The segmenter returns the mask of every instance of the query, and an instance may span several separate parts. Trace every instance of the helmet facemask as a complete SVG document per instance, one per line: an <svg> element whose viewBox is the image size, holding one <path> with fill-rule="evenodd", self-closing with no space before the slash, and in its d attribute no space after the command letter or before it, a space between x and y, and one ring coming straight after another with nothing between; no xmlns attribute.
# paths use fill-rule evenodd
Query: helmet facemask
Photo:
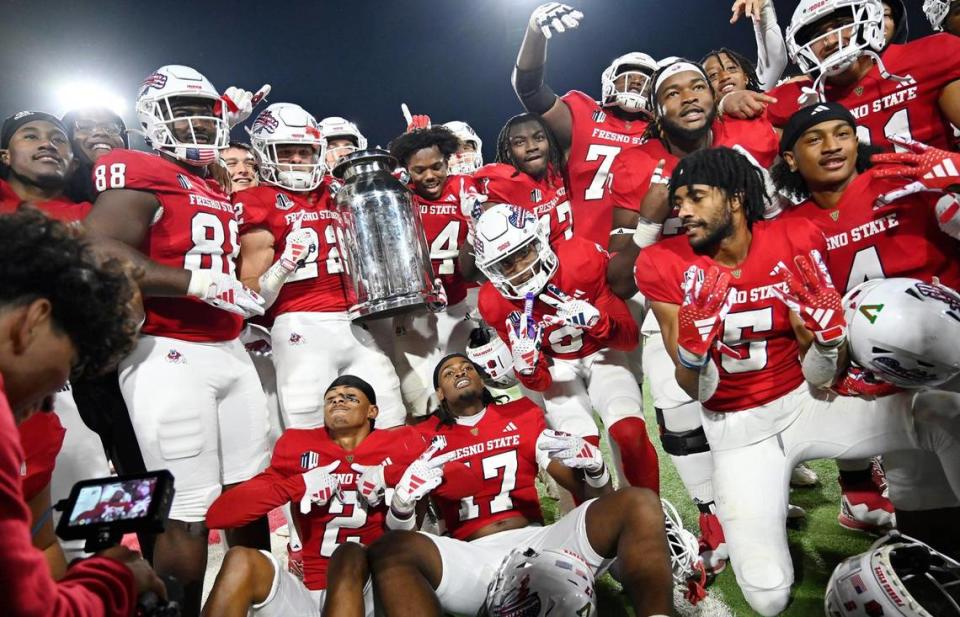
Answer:
<svg viewBox="0 0 960 617"><path fill-rule="evenodd" d="M632 67L619 73L612 79L612 93L605 98L604 104L615 104L624 111L633 113L647 111L649 110L649 91L651 86L650 73ZM642 82L639 92L630 87L632 77L640 78Z"/></svg>
<svg viewBox="0 0 960 617"><path fill-rule="evenodd" d="M465 149L452 155L447 163L451 174L470 175L477 171L482 165L482 156L479 150L479 146L474 142L465 142L472 143L475 149L473 151Z"/></svg>
<svg viewBox="0 0 960 617"><path fill-rule="evenodd" d="M180 95L172 95L155 98L144 98L138 101L137 113L141 120L144 136L148 144L154 149L167 154L182 162L200 167L216 162L220 152L229 145L229 130L220 101L201 96L191 97ZM210 102L211 111L207 114L177 115L179 105L188 102L205 105ZM211 123L213 135L202 125ZM198 136L205 133L209 135L201 140Z"/></svg>
<svg viewBox="0 0 960 617"><path fill-rule="evenodd" d="M512 299L524 299L528 293L538 294L546 285L557 269L557 258L546 239L538 233L495 260L479 267L504 297ZM510 272L516 263L526 260L531 254L535 255L528 265L515 272Z"/></svg>
<svg viewBox="0 0 960 617"><path fill-rule="evenodd" d="M792 22L788 28L786 38L790 57L805 73L832 76L844 72L860 57L865 54L875 55L885 44L883 29L883 10L879 0L833 3L842 5L829 12L819 15L806 23ZM830 37L835 37L838 46L827 57L820 59L813 48ZM816 34L813 29L825 20L838 20L842 21L821 34Z"/></svg>

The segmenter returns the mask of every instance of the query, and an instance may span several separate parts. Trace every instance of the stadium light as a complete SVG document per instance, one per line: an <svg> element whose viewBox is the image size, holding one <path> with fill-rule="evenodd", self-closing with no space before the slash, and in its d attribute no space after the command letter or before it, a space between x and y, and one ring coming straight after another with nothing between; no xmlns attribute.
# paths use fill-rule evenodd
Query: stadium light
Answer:
<svg viewBox="0 0 960 617"><path fill-rule="evenodd" d="M128 115L131 110L127 108L125 100L100 83L92 81L71 81L59 85L55 92L56 101L60 114L75 109L90 107L104 107L122 116Z"/></svg>

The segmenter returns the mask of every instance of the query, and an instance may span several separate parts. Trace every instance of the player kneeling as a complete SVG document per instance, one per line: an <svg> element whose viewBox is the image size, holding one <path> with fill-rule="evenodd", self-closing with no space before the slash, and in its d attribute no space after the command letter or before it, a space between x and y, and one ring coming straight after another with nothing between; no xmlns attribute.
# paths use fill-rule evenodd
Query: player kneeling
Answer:
<svg viewBox="0 0 960 617"><path fill-rule="evenodd" d="M441 405L437 417L418 426L447 438L444 452L484 473L483 488L460 500L435 493L449 536L434 536L416 532L390 532L370 547L370 562L379 601L386 616L440 615L444 611L460 614L475 614L484 604L488 586L506 556L519 545L537 550L558 549L575 553L586 563L592 577L604 571L616 557L622 582L640 614L668 614L672 609L671 568L661 506L653 491L633 487L610 493L609 475L599 451L581 438L547 430L541 410L528 400L526 407L513 403L509 412L494 403L473 363L464 355L454 354L442 359L435 372L436 393ZM543 468L565 488L577 495L600 496L585 502L552 525L544 526L535 481L538 468Z"/></svg>
<svg viewBox="0 0 960 617"><path fill-rule="evenodd" d="M445 464L452 456L433 458L440 445L427 446L414 428L374 430L378 410L374 391L368 383L350 374L335 379L324 394L324 427L313 429L290 429L278 440L269 469L220 497L209 509L207 523L212 528L238 527L290 501L300 504L296 517L304 545L304 582L283 568L271 553L238 547L229 550L204 610L204 616L246 616L251 608L258 615L373 615L373 605L363 545L371 543L388 528L412 529L415 502L443 483L445 469L462 493L449 494L448 499L470 494L481 486L478 478L458 462ZM390 501L385 500L385 485L395 486ZM437 492L446 493L446 485Z"/></svg>

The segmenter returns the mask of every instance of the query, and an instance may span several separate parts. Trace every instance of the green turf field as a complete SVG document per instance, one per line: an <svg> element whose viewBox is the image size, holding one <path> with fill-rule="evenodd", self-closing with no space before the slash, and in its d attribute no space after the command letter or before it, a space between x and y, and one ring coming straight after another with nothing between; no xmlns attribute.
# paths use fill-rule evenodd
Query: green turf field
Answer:
<svg viewBox="0 0 960 617"><path fill-rule="evenodd" d="M791 503L803 507L808 517L799 528L787 530L795 571L795 580L791 603L783 615L793 617L819 617L823 615L823 596L828 579L835 566L847 556L866 550L873 540L872 536L847 530L838 525L839 491L836 466L832 461L815 461L810 463L821 479L815 487L791 490ZM732 569L728 566L708 589L713 600L692 607L683 600L677 607L677 615L715 616L728 615L743 617L758 615L745 602L735 580ZM645 390L645 413L649 434L660 455L662 496L676 505L688 529L697 533L697 510L689 498L668 456L661 450L650 394ZM598 609L600 617L633 615L628 602L620 592L619 586L607 575L599 583ZM542 502L549 523L557 513L556 501L545 497Z"/></svg>

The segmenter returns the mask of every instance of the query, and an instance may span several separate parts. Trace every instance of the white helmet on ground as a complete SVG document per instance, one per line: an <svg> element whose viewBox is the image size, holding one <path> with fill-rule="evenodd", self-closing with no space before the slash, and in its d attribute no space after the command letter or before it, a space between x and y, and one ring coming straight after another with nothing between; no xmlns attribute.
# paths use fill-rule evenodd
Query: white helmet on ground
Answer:
<svg viewBox="0 0 960 617"><path fill-rule="evenodd" d="M631 52L615 59L601 74L601 102L602 106L616 105L625 111L630 112L649 111L649 100L650 78L657 69L657 62L649 55L639 52ZM644 83L639 92L627 88L630 74L638 75L644 77ZM617 89L616 80L622 75L626 75L627 79L623 90Z"/></svg>
<svg viewBox="0 0 960 617"><path fill-rule="evenodd" d="M700 556L699 540L693 533L685 529L678 513L674 506L668 500L660 499L665 520L665 529L667 537L673 577L676 584L684 586L692 579L706 578Z"/></svg>
<svg viewBox="0 0 960 617"><path fill-rule="evenodd" d="M488 588L484 609L487 617L594 617L596 613L596 596L594 588L594 577L588 564L577 554L569 550L547 549L539 551L519 548L514 550L505 558Z"/></svg>
<svg viewBox="0 0 960 617"><path fill-rule="evenodd" d="M513 368L512 354L508 346L500 339L495 330L484 324L482 324L471 332L465 352L468 358L480 368L483 379L486 385L499 389L507 389L516 385L518 380Z"/></svg>
<svg viewBox="0 0 960 617"><path fill-rule="evenodd" d="M314 117L298 105L289 103L273 103L259 114L249 130L251 144L258 161L261 178L264 182L282 187L294 191L311 191L321 184L325 169L321 154L326 150L326 142ZM279 162L277 147L285 144L308 145L314 152L311 162L292 164Z"/></svg>
<svg viewBox="0 0 960 617"><path fill-rule="evenodd" d="M449 164L450 173L456 174L469 175L475 172L483 165L482 150L482 141L472 127L463 121L450 121L442 125L448 129L464 144L471 142L476 150L472 151L465 150L450 157Z"/></svg>
<svg viewBox="0 0 960 617"><path fill-rule="evenodd" d="M226 121L226 111L221 101L219 93L207 78L193 68L180 65L167 65L159 68L143 81L137 95L136 111L146 143L153 149L167 154L185 163L196 166L205 166L216 161L220 151L229 145L229 128ZM209 101L212 111L208 113L176 116L174 99L192 99L204 103ZM185 131L190 136L184 137Z"/></svg>
<svg viewBox="0 0 960 617"><path fill-rule="evenodd" d="M830 617L871 617L880 616L919 617L960 617L960 564L923 543L893 531L875 542L868 551L846 559L836 567L828 583L824 601L826 614Z"/></svg>
<svg viewBox="0 0 960 617"><path fill-rule="evenodd" d="M883 8L881 0L801 0L794 13L785 34L787 49L791 60L799 66L804 73L818 73L822 75L833 75L843 72L864 53L870 53L876 56L885 46L883 19ZM815 23L835 13L852 18L849 23L838 25L822 35L816 36L809 30ZM812 48L816 42L832 36L837 38L837 49L826 58L819 60Z"/></svg>
<svg viewBox="0 0 960 617"><path fill-rule="evenodd" d="M337 158L344 156L358 150L366 150L368 142L364 135L360 132L358 126L354 123L342 117L331 116L322 119L319 123L320 130L324 138L328 143L327 147L322 155L325 162L327 157L327 152L331 150L329 142L335 139L342 139L344 138L352 140L354 145L339 148L337 150L348 149L341 154Z"/></svg>
<svg viewBox="0 0 960 617"><path fill-rule="evenodd" d="M532 213L512 204L498 204L483 212L476 224L475 249L476 265L505 298L524 299L527 293L538 294L557 270L558 260L549 243L547 230ZM526 267L516 272L512 272L513 265L529 256L532 250L535 256Z"/></svg>
<svg viewBox="0 0 960 617"><path fill-rule="evenodd" d="M944 28L944 22L949 13L951 2L950 0L924 0L922 8L933 30L941 32Z"/></svg>
<svg viewBox="0 0 960 617"><path fill-rule="evenodd" d="M908 278L871 279L855 287L844 296L843 303L848 329L849 349L853 360L862 367L868 368L885 381L901 387L912 388L942 384L960 372L960 296L953 289Z"/></svg>

